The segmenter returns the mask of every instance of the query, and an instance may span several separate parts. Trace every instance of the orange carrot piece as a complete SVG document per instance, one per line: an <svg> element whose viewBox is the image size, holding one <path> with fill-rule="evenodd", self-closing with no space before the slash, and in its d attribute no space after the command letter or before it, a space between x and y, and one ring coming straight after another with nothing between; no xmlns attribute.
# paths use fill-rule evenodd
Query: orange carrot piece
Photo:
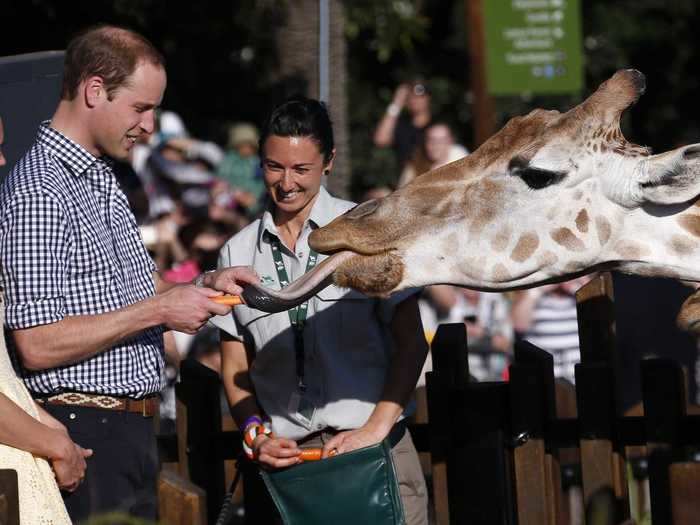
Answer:
<svg viewBox="0 0 700 525"><path fill-rule="evenodd" d="M240 296L232 295L225 295L221 296L218 296L210 298L215 302L226 305L233 306L244 304Z"/></svg>

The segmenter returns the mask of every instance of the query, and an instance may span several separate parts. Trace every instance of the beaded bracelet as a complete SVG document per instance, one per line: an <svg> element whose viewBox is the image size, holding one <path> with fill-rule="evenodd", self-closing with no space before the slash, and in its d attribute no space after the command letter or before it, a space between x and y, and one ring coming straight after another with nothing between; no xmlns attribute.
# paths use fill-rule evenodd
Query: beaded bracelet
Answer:
<svg viewBox="0 0 700 525"><path fill-rule="evenodd" d="M256 459L253 447L254 440L260 435L266 435L271 437L273 436L272 431L261 424L251 424L245 431L243 435L243 449L249 459L253 460Z"/></svg>
<svg viewBox="0 0 700 525"><path fill-rule="evenodd" d="M248 426L254 423L262 425L263 424L262 420L259 416L255 415L248 417L240 428L240 429L243 434L248 427Z"/></svg>

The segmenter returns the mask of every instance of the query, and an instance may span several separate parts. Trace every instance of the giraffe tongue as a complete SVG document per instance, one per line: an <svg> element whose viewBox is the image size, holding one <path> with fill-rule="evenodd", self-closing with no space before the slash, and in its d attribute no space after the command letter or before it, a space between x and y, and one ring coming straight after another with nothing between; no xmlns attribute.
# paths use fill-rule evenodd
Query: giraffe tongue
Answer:
<svg viewBox="0 0 700 525"><path fill-rule="evenodd" d="M341 251L326 259L311 270L282 290L278 291L254 284L244 286L242 295L247 306L269 313L281 312L293 308L302 303L332 283L333 273L338 266L356 254L350 251Z"/></svg>

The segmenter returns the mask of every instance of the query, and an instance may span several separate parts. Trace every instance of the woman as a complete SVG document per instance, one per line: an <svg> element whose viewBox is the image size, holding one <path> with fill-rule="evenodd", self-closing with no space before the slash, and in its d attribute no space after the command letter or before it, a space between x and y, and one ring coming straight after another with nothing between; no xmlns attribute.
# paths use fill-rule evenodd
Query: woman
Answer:
<svg viewBox="0 0 700 525"><path fill-rule="evenodd" d="M221 331L222 377L234 418L244 433L259 426L260 419L270 423L272 435L261 432L253 438L250 453L259 464L272 469L298 464L301 447L323 447L323 456L355 450L399 434L400 439L392 451L407 523L427 523L427 495L422 472L410 435L400 424L427 353L415 296L410 293L387 300L368 298L356 292L331 286L295 310L270 315L242 306L235 309L232 316L212 318ZM321 186L322 175L331 173L335 153L331 123L323 103L299 97L288 101L275 108L261 132L260 148L265 184L271 203L263 216L233 237L222 249L218 266L249 265L260 275L262 284L279 288L298 278L326 256L313 253L308 244L309 233L353 207L353 203L334 198Z"/></svg>
<svg viewBox="0 0 700 525"><path fill-rule="evenodd" d="M35 403L21 381L15 374L4 344L4 338L0 337L0 468L17 470L18 480L20 523L25 524L35 523L62 525L71 523L57 487L57 483L65 490L70 492L77 488L85 474L85 458L91 455L92 451L83 449L71 440L62 424L53 418ZM0 326L4 319L4 306L0 295Z"/></svg>
<svg viewBox="0 0 700 525"><path fill-rule="evenodd" d="M420 175L429 171L440 167L467 156L469 152L464 146L456 143L454 135L449 125L445 122L434 121L425 128L423 139L412 158L403 169L398 183L398 187L404 186Z"/></svg>

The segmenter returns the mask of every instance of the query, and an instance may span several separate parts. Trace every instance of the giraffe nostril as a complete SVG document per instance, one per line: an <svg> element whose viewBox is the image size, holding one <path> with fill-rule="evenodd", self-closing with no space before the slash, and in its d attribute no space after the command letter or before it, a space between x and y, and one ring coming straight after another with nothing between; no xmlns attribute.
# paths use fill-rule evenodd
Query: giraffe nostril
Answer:
<svg viewBox="0 0 700 525"><path fill-rule="evenodd" d="M683 152L683 159L687 161L697 159L700 155L700 145L694 145L686 148Z"/></svg>

